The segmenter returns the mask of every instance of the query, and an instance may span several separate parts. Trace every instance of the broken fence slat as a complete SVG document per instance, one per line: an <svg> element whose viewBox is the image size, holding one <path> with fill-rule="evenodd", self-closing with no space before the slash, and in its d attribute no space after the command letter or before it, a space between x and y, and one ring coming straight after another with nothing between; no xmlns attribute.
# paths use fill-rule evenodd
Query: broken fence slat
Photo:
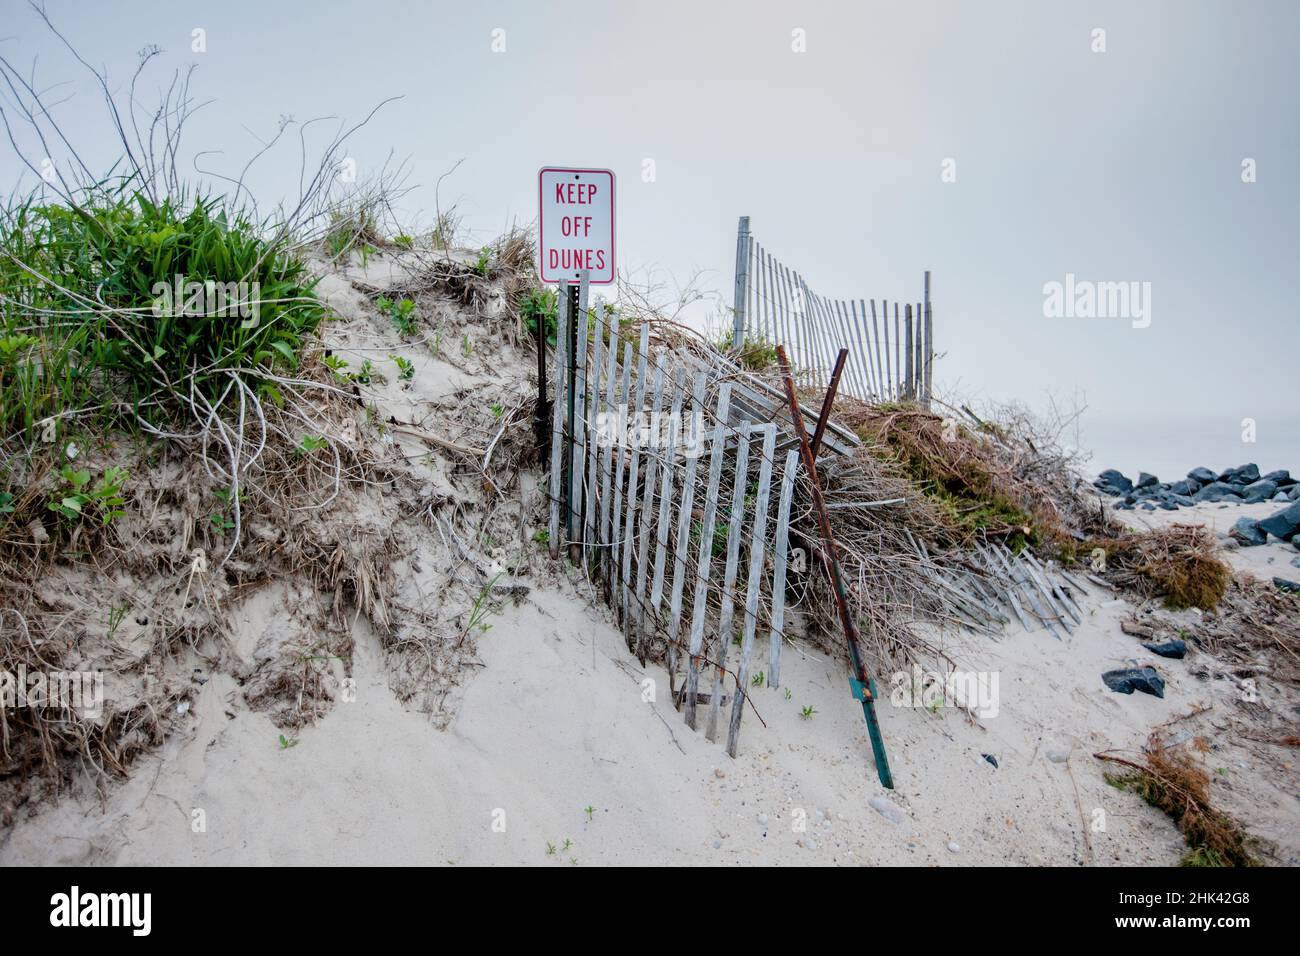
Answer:
<svg viewBox="0 0 1300 956"><path fill-rule="evenodd" d="M681 624L683 591L687 572L687 555L697 481L698 455L689 455L686 461L674 554L673 584L670 605L668 656L670 685L675 682L678 644ZM706 373L698 372L694 381L691 406L692 416L698 410L702 413L708 378Z"/></svg>
<svg viewBox="0 0 1300 956"><path fill-rule="evenodd" d="M795 480L798 468L800 453L796 450L787 451L782 478L774 546L774 563L772 593L772 605L769 638L769 663L768 682L772 688L779 688L781 645L783 638L786 576L787 570L789 523Z"/></svg>
<svg viewBox="0 0 1300 956"><path fill-rule="evenodd" d="M685 720L690 729L696 729L696 714L700 665L699 657L703 641L707 608L707 594L712 564L713 541L717 511L717 500L725 454L731 389L730 383L723 383L720 388L715 408L715 424L710 450L710 464L698 553L696 582L692 608L692 622L688 647L688 661L685 706Z"/></svg>
<svg viewBox="0 0 1300 956"><path fill-rule="evenodd" d="M706 730L706 738L713 742L717 739L719 708L728 654L732 639L735 587L745 512L745 496L748 486L748 464L751 427L747 419L740 426L736 454L734 478L727 544L727 553L721 597L722 601L718 625L718 646L715 652L715 676Z"/></svg>
<svg viewBox="0 0 1300 956"><path fill-rule="evenodd" d="M732 708L726 752L732 757L736 756L740 726L744 707L748 694L749 668L757 623L760 582L765 546L767 515L776 432L775 424L767 423L757 430L763 434L763 448L750 542L750 561L746 595L745 618L740 661L737 673L737 686Z"/></svg>

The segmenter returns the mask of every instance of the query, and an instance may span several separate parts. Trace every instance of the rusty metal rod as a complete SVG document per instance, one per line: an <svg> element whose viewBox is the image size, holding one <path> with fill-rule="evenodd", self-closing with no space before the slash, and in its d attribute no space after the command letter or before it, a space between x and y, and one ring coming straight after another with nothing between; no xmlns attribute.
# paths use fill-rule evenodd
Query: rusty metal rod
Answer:
<svg viewBox="0 0 1300 956"><path fill-rule="evenodd" d="M846 348L841 348L838 354L811 443L812 456L815 462L839 386L840 378L850 351Z"/></svg>
<svg viewBox="0 0 1300 956"><path fill-rule="evenodd" d="M848 646L854 677L853 686L855 698L861 700L871 742L878 776L884 788L893 789L892 777L875 709L876 688L863 663L857 626L849 607L838 558L838 549L831 528L815 464L784 347L779 344L776 349L786 393L800 445L801 456L811 484L814 505L824 546L821 555L824 567L833 586L837 608Z"/></svg>

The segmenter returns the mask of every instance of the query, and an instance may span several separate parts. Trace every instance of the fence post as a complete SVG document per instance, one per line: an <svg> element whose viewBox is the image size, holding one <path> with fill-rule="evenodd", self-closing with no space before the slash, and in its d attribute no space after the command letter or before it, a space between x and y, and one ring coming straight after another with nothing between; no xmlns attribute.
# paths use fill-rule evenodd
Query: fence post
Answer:
<svg viewBox="0 0 1300 956"><path fill-rule="evenodd" d="M744 343L746 318L745 314L749 279L750 218L742 215L739 220L736 257L735 286L733 316L733 348L740 350Z"/></svg>
<svg viewBox="0 0 1300 956"><path fill-rule="evenodd" d="M925 342L924 393L926 407L929 408L932 397L932 369L933 349L932 326L931 285L931 272L927 269L924 274L924 338Z"/></svg>
<svg viewBox="0 0 1300 956"><path fill-rule="evenodd" d="M915 345L913 331L913 307L911 303L907 303L904 308L904 316L906 337L904 354L906 363L904 371L904 381L905 397L910 400L914 400L916 396L914 371L915 367L914 351Z"/></svg>

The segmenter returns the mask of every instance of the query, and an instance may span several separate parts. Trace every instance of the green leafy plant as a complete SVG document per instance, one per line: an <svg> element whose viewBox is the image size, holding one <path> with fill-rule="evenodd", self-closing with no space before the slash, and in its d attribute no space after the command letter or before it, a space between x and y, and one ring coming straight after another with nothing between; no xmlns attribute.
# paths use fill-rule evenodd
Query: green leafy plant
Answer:
<svg viewBox="0 0 1300 956"><path fill-rule="evenodd" d="M322 436L304 435L295 450L298 455L307 455L328 446L328 439Z"/></svg>
<svg viewBox="0 0 1300 956"><path fill-rule="evenodd" d="M815 708L809 705L802 708L800 715L802 719L807 720L811 719L817 712L816 712Z"/></svg>
<svg viewBox="0 0 1300 956"><path fill-rule="evenodd" d="M593 821L593 817L595 810L594 806L589 805L583 809L588 818L589 822Z"/></svg>
<svg viewBox="0 0 1300 956"><path fill-rule="evenodd" d="M375 301L380 311L387 314L400 334L405 335L414 335L419 328L415 314L416 306L414 300L408 299L392 300L385 296L379 296Z"/></svg>
<svg viewBox="0 0 1300 956"><path fill-rule="evenodd" d="M398 378L403 381L409 381L413 379L415 374L415 365L408 359L398 355L393 355L389 357L398 366Z"/></svg>
<svg viewBox="0 0 1300 956"><path fill-rule="evenodd" d="M349 365L347 361L336 355L332 354L328 354L322 357L323 364L341 381L349 381L349 373L345 371Z"/></svg>
<svg viewBox="0 0 1300 956"><path fill-rule="evenodd" d="M489 246L483 246L480 250L474 269L475 273L482 277L487 277L489 271L489 267L492 251Z"/></svg>
<svg viewBox="0 0 1300 956"><path fill-rule="evenodd" d="M539 320L545 323L544 330L547 343L554 346L556 342L557 326L556 302L557 298L555 291L548 288L536 288L528 291L520 300L519 308L521 317L532 338L536 339Z"/></svg>
<svg viewBox="0 0 1300 956"><path fill-rule="evenodd" d="M493 588L504 572L497 572L481 590L470 613L467 625L457 642L457 647L461 644L466 636L475 631L483 633L491 629L491 625L486 622L490 612L490 608L487 603Z"/></svg>
<svg viewBox="0 0 1300 956"><path fill-rule="evenodd" d="M758 671L751 679L751 685L755 687L760 687L764 686L765 676L764 672Z"/></svg>
<svg viewBox="0 0 1300 956"><path fill-rule="evenodd" d="M280 734L278 738L281 751L282 750L286 750L298 745L299 739L295 737L293 738L287 737L283 734Z"/></svg>
<svg viewBox="0 0 1300 956"><path fill-rule="evenodd" d="M113 466L106 468L99 480L92 485L90 470L75 470L71 464L65 464L59 474L63 481L62 486L56 489L48 504L48 509L67 521L74 522L90 512L100 519L101 525L107 525L126 513L122 510L125 500L122 493L127 476L125 469Z"/></svg>

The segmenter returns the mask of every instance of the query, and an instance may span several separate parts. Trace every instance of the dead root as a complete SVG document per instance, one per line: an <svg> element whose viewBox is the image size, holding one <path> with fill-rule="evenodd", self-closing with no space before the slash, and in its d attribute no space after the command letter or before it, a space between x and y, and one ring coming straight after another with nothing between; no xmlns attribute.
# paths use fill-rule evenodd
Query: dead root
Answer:
<svg viewBox="0 0 1300 956"><path fill-rule="evenodd" d="M1170 816L1182 831L1189 849L1179 861L1180 866L1257 866L1262 864L1251 849L1252 841L1240 824L1211 805L1209 791L1210 777L1200 762L1184 748L1166 746L1162 730L1158 729L1149 738L1142 754L1141 763L1106 752L1094 754L1098 759L1124 767L1123 772L1105 774L1107 782L1119 789L1130 790Z"/></svg>

